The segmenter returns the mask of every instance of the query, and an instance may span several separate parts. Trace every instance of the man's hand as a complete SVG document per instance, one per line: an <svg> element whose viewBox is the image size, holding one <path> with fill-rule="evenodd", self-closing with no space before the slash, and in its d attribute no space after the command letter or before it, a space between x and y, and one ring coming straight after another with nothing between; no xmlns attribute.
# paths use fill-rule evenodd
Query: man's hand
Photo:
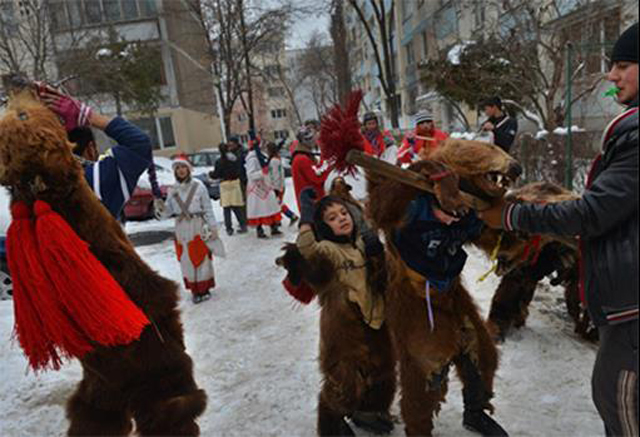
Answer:
<svg viewBox="0 0 640 437"><path fill-rule="evenodd" d="M496 229L503 229L502 217L503 219L503 212L507 205L507 203L504 198L500 198L493 203L491 207L485 210L478 212L478 217L486 223L490 227Z"/></svg>
<svg viewBox="0 0 640 437"><path fill-rule="evenodd" d="M494 124L488 121L483 124L482 129L484 131L493 131L495 127Z"/></svg>

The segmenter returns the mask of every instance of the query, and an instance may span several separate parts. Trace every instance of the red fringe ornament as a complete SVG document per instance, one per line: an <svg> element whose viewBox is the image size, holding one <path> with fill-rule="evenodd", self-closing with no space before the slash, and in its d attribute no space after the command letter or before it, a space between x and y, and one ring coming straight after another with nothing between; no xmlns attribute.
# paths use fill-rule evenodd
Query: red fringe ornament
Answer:
<svg viewBox="0 0 640 437"><path fill-rule="evenodd" d="M310 303L314 298L316 293L309 286L305 281L301 281L299 285L295 286L290 282L287 276L282 282L285 289L290 295L298 301L306 305Z"/></svg>
<svg viewBox="0 0 640 437"><path fill-rule="evenodd" d="M334 105L322 119L321 123L319 143L321 146L321 157L341 172L345 171L350 174L356 173L356 167L345 160L349 151L354 149L364 151L364 143L360 129L360 122L358 118L358 111L363 95L362 90L357 90L350 93L345 110L343 110L339 104Z"/></svg>
<svg viewBox="0 0 640 437"><path fill-rule="evenodd" d="M43 271L30 265L28 253L33 250L37 255L37 246L35 242L35 229L28 206L22 202L15 202L11 206L12 221L8 229L6 242L7 254L7 259L13 282L14 322L14 334L28 359L31 367L35 370L45 369L50 366L56 370L60 368L61 359L39 315L41 308L43 295L51 295L55 292L48 287L39 288L38 284L47 284L46 278Z"/></svg>
<svg viewBox="0 0 640 437"><path fill-rule="evenodd" d="M58 300L66 315L79 331L89 340L104 346L124 345L138 339L149 321L145 315L130 299L108 271L90 251L87 243L80 238L61 216L54 212L48 204L42 201L36 201L34 208L36 216L36 233L42 265L57 294Z"/></svg>

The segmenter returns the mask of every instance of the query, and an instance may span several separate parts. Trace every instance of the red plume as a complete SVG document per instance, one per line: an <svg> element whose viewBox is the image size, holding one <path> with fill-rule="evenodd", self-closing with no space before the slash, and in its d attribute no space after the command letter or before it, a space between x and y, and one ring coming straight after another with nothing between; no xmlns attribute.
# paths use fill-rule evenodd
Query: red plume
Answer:
<svg viewBox="0 0 640 437"><path fill-rule="evenodd" d="M363 95L362 90L357 90L350 93L345 110L343 110L339 104L334 105L322 119L321 125L319 142L321 147L322 158L335 167L338 171L346 171L352 174L355 172L355 167L347 162L346 158L349 151L354 149L364 151L364 142L360 130L360 122L358 118L358 111Z"/></svg>

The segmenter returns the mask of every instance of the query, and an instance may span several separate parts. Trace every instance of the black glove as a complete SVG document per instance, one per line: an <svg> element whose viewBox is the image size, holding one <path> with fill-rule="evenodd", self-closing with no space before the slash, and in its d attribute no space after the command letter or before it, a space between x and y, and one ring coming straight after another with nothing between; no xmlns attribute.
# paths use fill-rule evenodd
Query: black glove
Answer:
<svg viewBox="0 0 640 437"><path fill-rule="evenodd" d="M300 196L300 224L313 224L313 218L315 210L315 200L317 196L315 191L312 187L307 187L301 191Z"/></svg>
<svg viewBox="0 0 640 437"><path fill-rule="evenodd" d="M365 247L365 255L368 257L377 256L384 252L384 247L380 240L378 236L371 228L365 227L360 234L363 240Z"/></svg>

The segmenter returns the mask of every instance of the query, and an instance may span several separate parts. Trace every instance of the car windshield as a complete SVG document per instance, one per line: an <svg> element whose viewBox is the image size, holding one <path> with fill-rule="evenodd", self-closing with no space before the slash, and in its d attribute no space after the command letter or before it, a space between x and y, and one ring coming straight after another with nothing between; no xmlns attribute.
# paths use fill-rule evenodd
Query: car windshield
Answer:
<svg viewBox="0 0 640 437"><path fill-rule="evenodd" d="M207 160L207 155L205 154L193 154L190 158L191 161L194 166L207 166L211 165Z"/></svg>

